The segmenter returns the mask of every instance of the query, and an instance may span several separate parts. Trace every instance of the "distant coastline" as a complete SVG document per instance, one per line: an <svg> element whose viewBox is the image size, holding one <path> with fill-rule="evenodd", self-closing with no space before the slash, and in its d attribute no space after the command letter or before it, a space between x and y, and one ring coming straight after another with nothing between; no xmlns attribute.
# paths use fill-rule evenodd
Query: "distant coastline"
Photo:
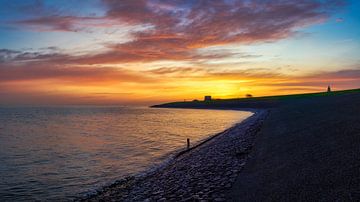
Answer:
<svg viewBox="0 0 360 202"><path fill-rule="evenodd" d="M360 89L351 89L347 90L328 92L320 92L316 93L296 94L289 95L269 96L260 97L244 98L223 99L219 99L208 101L194 101L176 102L172 102L150 106L156 108L184 108L207 109L247 109L245 108L252 109L266 109L278 107L284 104L291 102L292 100L296 100L306 98L310 98L328 96L338 96L343 94L354 93L360 92Z"/></svg>

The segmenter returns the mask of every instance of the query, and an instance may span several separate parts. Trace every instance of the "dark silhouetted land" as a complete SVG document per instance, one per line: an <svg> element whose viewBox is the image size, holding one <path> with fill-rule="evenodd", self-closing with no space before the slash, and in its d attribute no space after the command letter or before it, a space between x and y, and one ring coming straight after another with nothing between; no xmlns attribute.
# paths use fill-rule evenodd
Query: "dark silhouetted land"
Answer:
<svg viewBox="0 0 360 202"><path fill-rule="evenodd" d="M319 97L325 97L340 96L346 94L353 94L360 93L360 89L351 89L353 90L336 91L328 93L327 92L300 94L287 95L271 96L259 97L245 98L223 99L219 99L208 101L194 101L178 102L174 102L157 105L151 106L157 108L188 108L211 109L227 109L246 108L265 109L277 107L281 106L284 104L299 100L316 98Z"/></svg>
<svg viewBox="0 0 360 202"><path fill-rule="evenodd" d="M283 102L281 106L272 109L261 130L255 143L251 156L244 169L240 174L231 191L230 198L234 200L249 201L354 201L360 200L360 90L338 92L325 96L307 96Z"/></svg>
<svg viewBox="0 0 360 202"><path fill-rule="evenodd" d="M246 165L229 191L228 200L239 201L360 201L360 89L354 90L340 91L328 93L318 93L295 95L254 98L219 100L204 102L181 102L171 103L155 106L158 107L195 108L264 108L271 109L258 134Z"/></svg>

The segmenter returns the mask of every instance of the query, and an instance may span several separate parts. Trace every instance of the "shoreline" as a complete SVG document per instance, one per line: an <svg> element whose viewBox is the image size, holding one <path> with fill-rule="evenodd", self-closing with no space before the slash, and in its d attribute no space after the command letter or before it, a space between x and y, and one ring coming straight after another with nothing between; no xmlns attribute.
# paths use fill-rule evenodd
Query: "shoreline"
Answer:
<svg viewBox="0 0 360 202"><path fill-rule="evenodd" d="M195 145L190 147L189 149L183 149L174 155L174 158L180 157L182 155L186 153L190 152L194 149L210 141L218 136L223 134L234 127L235 127L239 124L241 124L253 116L257 113L262 113L260 112L265 111L267 110L249 109L239 109L241 108L231 109L226 108L222 109L205 109L208 110L230 110L247 111L253 113L253 114L240 122L236 123L230 127L226 129L221 132L214 134L195 143ZM186 108L178 108L181 109L188 109Z"/></svg>
<svg viewBox="0 0 360 202"><path fill-rule="evenodd" d="M148 170L141 174L125 177L107 186L103 187L95 193L79 199L78 201L120 200L121 201L148 200L152 201L163 200L216 200L225 200L227 190L231 187L241 169L245 164L250 150L254 142L255 136L265 118L268 113L268 110L250 109L230 109L234 110L250 111L254 114L244 120L221 132L211 136L199 142L189 149L182 150L175 154L162 164ZM210 181L213 176L217 176L215 181ZM215 158L220 160L213 162ZM209 167L209 163L213 165Z"/></svg>

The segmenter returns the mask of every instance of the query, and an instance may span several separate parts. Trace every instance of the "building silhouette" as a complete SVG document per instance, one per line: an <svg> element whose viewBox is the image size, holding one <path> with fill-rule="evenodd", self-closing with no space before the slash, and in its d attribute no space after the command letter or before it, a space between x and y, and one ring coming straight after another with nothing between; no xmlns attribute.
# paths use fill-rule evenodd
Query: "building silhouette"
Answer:
<svg viewBox="0 0 360 202"><path fill-rule="evenodd" d="M204 96L204 101L211 101L212 99L212 97L208 95L206 96Z"/></svg>

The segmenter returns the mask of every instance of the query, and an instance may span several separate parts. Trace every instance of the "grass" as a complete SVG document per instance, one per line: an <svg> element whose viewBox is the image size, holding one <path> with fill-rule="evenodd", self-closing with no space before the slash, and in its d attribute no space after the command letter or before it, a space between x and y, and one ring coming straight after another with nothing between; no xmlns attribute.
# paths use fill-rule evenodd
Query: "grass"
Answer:
<svg viewBox="0 0 360 202"><path fill-rule="evenodd" d="M265 105L273 104L278 102L296 99L302 98L306 98L326 96L333 96L351 93L360 93L360 88L358 89L354 89L337 91L327 92L310 93L300 94L281 95L271 96L256 97L248 98L239 98L223 99L219 99L208 101L196 101L174 102L168 103L152 106L155 107L181 107L188 108L209 107L213 106L220 107L237 107L235 106L244 107L248 107L246 106L239 106L245 104L252 104L263 105L265 108ZM253 106L247 106L252 108Z"/></svg>

